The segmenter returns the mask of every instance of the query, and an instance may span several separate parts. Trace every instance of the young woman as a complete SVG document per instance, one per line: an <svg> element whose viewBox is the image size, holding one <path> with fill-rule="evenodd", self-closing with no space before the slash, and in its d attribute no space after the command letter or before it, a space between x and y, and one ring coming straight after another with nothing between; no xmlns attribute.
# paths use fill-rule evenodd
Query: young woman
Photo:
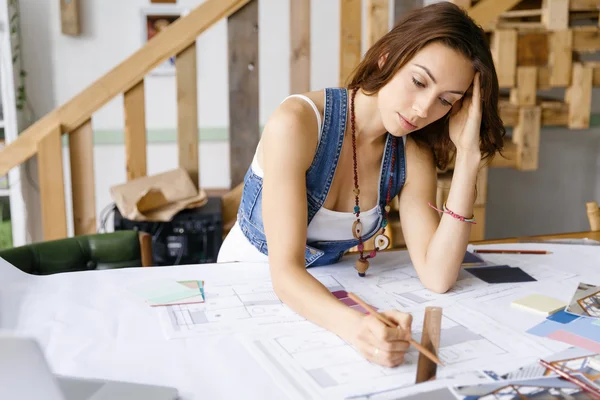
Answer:
<svg viewBox="0 0 600 400"><path fill-rule="evenodd" d="M447 292L455 283L468 241L476 192L475 183L482 159L488 159L501 149L505 131L498 114L498 83L491 54L483 31L458 7L448 2L440 2L411 12L368 51L353 75L347 88L329 88L285 99L267 122L253 162L247 173L237 222L220 249L219 261L269 261L274 290L282 301L307 319L333 332L356 347L367 359L385 366L395 366L403 362L410 335L411 316L392 309L385 314L399 325L399 329L388 328L372 316L361 314L342 304L317 280L307 272L306 267L335 263L349 249L377 234L375 242L380 250L390 242L385 235L390 200L399 194L399 207L403 233L412 262L424 287L439 293ZM436 198L436 167L445 168L452 156L455 162L451 189L442 216L432 207ZM356 267L362 274L377 253L360 251Z"/></svg>

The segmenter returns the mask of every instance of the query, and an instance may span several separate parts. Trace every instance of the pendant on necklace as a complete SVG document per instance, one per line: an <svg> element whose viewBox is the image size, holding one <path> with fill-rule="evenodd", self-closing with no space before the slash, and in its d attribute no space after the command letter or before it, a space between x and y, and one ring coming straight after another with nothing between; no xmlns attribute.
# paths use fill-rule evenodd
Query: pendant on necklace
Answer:
<svg viewBox="0 0 600 400"><path fill-rule="evenodd" d="M389 247L390 241L389 237L384 234L380 234L376 236L375 241L375 245L376 247L379 251L384 250Z"/></svg>
<svg viewBox="0 0 600 400"><path fill-rule="evenodd" d="M362 227L363 229L362 223L358 220L356 220L353 224L352 231L353 229L353 235L355 239L359 239L362 235Z"/></svg>
<svg viewBox="0 0 600 400"><path fill-rule="evenodd" d="M355 266L358 272L359 276L364 277L368 268L369 268L369 263L367 260L359 259L361 258L357 259Z"/></svg>

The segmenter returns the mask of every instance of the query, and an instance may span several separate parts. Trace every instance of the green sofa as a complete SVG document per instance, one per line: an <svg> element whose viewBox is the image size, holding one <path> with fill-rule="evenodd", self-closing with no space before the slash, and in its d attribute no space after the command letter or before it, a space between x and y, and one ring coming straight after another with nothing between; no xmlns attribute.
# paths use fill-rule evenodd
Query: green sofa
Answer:
<svg viewBox="0 0 600 400"><path fill-rule="evenodd" d="M47 275L57 273L66 272L148 266L152 266L152 240L149 234L131 230L133 231L118 231L110 233L83 235L64 239L41 242L8 249L0 250L0 257L27 273L37 275Z"/></svg>

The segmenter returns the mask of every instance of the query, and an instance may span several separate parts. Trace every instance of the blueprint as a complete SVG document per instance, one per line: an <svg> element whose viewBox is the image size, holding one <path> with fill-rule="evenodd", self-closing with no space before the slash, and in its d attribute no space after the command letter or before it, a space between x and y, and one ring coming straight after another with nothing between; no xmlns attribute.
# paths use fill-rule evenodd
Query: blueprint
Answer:
<svg viewBox="0 0 600 400"><path fill-rule="evenodd" d="M528 334L525 328L542 321L543 317L510 308L513 300L532 293L551 293L559 298L570 296L580 279L578 267L556 268L551 259L538 256L485 255L490 264L507 264L519 267L535 278L535 282L488 284L462 270L456 284L447 294L437 294L424 288L406 252L380 254L365 278L358 277L353 267L354 259L349 258L333 266L313 268L307 270L332 292L341 291L353 292L379 310L395 309L411 313L413 317L412 335L415 340L420 341L424 308L430 305L443 308L441 340L439 355L445 367L438 368L438 379L449 379L494 365L497 371L509 371L531 362L537 358L566 348L565 344ZM413 384L418 354L413 348L407 353L404 364L394 369L381 367L368 361L352 346L334 334L302 318L278 299L268 279L252 281L246 277L242 283L205 281L206 303L164 307L159 311L165 334L170 338L217 334L235 334L257 361L292 398L351 398L355 396L369 398L371 394ZM561 263L572 257L566 253L557 258Z"/></svg>
<svg viewBox="0 0 600 400"><path fill-rule="evenodd" d="M418 352L413 348L407 353L404 364L396 368L385 368L366 361L358 351L335 335L319 328L295 334L277 334L270 337L261 336L245 340L245 344L252 354L284 389L299 398L344 398L355 394L380 391L414 383ZM495 365L518 366L541 354L550 354L551 350L539 344L526 335L504 328L485 316L470 311L463 306L456 304L444 309L439 356L445 367L438 368L438 378L451 377L455 375L482 368L491 363ZM415 313L413 323L413 337L419 342L422 329L422 314Z"/></svg>

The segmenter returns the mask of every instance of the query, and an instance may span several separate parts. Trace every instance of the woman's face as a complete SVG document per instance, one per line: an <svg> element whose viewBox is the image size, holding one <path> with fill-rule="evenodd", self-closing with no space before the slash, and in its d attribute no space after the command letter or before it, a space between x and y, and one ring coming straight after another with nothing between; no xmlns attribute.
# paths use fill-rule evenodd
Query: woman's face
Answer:
<svg viewBox="0 0 600 400"><path fill-rule="evenodd" d="M396 136L404 136L429 124L445 116L455 103L459 107L461 99L472 83L474 76L474 69L471 61L456 51L438 42L433 42L422 49L406 64L395 75L378 93L378 104L383 124L387 131Z"/></svg>

